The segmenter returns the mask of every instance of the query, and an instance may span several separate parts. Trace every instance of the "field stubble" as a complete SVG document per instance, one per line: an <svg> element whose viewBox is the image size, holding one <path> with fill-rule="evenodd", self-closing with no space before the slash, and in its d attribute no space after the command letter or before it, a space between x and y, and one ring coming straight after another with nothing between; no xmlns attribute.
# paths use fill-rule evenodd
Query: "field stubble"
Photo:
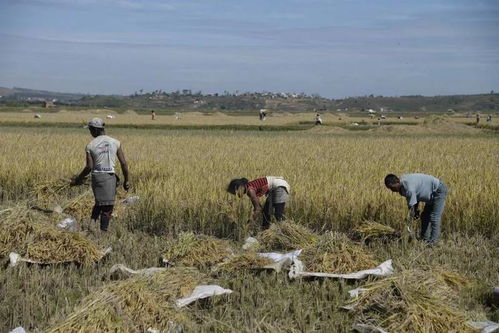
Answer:
<svg viewBox="0 0 499 333"><path fill-rule="evenodd" d="M386 190L382 182L386 173L425 172L440 178L451 188L443 220L444 241L435 249L427 249L416 243L405 249L394 243L369 245L376 258L393 258L398 268L410 268L420 265L433 266L455 270L479 282L461 298L464 305L481 309L488 288L499 281L496 244L499 230L499 180L497 137L422 136L400 137L370 134L330 135L312 132L288 133L215 132L115 130L109 133L121 140L130 165L134 194L142 199L129 213L113 220L110 233L105 238L89 235L103 245L113 245L114 251L107 260L94 266L78 267L74 265L46 267L24 266L0 269L0 283L4 297L0 304L0 332L18 325L33 329L43 329L66 316L82 297L108 281L108 268L115 263L123 263L134 268L156 266L169 237L182 231L193 231L241 241L247 236L257 232L257 224L247 224L251 205L246 198L239 200L225 193L225 186L231 178L241 176L252 178L268 175L284 176L292 186L292 199L286 212L288 217L316 231L335 230L348 232L366 219L379 221L400 230L406 212L404 199ZM195 305L193 311L199 320L193 329L207 331L273 332L348 331L354 319L337 308L345 302L345 285L332 281L290 281L277 275L244 273L237 276L225 276L225 286L237 291L232 296ZM84 164L84 145L91 139L86 130L70 131L4 129L0 134L0 192L4 204L29 197L34 184L75 174Z"/></svg>

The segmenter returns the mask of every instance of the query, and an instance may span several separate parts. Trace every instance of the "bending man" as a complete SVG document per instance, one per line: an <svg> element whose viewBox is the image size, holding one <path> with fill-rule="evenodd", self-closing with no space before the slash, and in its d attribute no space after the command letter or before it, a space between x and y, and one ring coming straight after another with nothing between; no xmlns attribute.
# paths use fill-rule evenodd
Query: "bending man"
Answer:
<svg viewBox="0 0 499 333"><path fill-rule="evenodd" d="M115 173L116 156L120 163L124 178L123 188L127 191L130 187L128 169L127 163L119 141L105 134L104 122L99 118L94 118L87 124L91 135L95 138L86 146L86 165L79 175L71 182L71 185L77 185L81 184L86 176L91 172L92 188L95 199L95 204L92 210L91 219L95 222L100 216L100 228L103 232L108 230L109 223L114 206L117 186L119 183L119 179Z"/></svg>
<svg viewBox="0 0 499 333"><path fill-rule="evenodd" d="M281 177L268 176L263 178L259 178L249 182L247 178L233 179L228 186L227 191L240 197L246 194L250 199L253 205L253 213L252 217L254 221L262 211L259 198L266 195L267 197L263 210L263 220L262 227L266 230L270 225L271 216L274 215L277 221L282 221L284 217L284 213L285 205L289 198L290 188L289 184Z"/></svg>
<svg viewBox="0 0 499 333"><path fill-rule="evenodd" d="M446 196L448 191L444 183L438 179L430 175L415 173L413 174L405 174L398 178L395 174L390 174L385 177L385 186L392 191L398 193L406 198L408 207L410 211L410 217L414 219L419 217L419 212L418 207L420 201L425 202L425 206L421 218L421 229L420 238L431 244L435 244L439 240L441 225L441 217L444 209Z"/></svg>

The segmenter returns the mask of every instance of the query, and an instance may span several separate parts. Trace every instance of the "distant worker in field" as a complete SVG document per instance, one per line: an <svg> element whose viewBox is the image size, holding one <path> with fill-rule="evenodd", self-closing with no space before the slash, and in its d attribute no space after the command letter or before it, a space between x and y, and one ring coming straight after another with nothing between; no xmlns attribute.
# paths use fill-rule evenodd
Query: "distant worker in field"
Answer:
<svg viewBox="0 0 499 333"><path fill-rule="evenodd" d="M78 185L82 184L85 177L91 172L91 184L95 199L95 204L91 213L91 219L94 223L100 216L100 230L107 231L114 206L117 188L119 183L119 179L115 172L116 157L119 160L124 178L123 188L127 191L130 187L128 167L123 150L119 141L105 134L105 123L99 118L93 118L87 125L91 135L95 138L86 146L86 165L79 175L71 181L71 185Z"/></svg>
<svg viewBox="0 0 499 333"><path fill-rule="evenodd" d="M478 112L476 115L476 125L478 125L480 121L480 115Z"/></svg>
<svg viewBox="0 0 499 333"><path fill-rule="evenodd" d="M226 190L230 193L242 197L245 193L250 199L253 206L253 212L252 219L255 221L262 212L262 208L259 199L265 195L267 196L263 210L263 219L262 226L265 230L270 226L271 216L274 215L277 221L282 221L284 218L285 203L289 200L290 185L281 177L266 176L268 177L260 178L250 181L246 178L232 179Z"/></svg>
<svg viewBox="0 0 499 333"><path fill-rule="evenodd" d="M151 110L151 119L154 120L156 119L156 114L154 110Z"/></svg>
<svg viewBox="0 0 499 333"><path fill-rule="evenodd" d="M492 115L488 115L486 122L487 120L487 122L491 122L492 120Z"/></svg>
<svg viewBox="0 0 499 333"><path fill-rule="evenodd" d="M266 120L266 109L260 109L259 114L259 119L262 121Z"/></svg>
<svg viewBox="0 0 499 333"><path fill-rule="evenodd" d="M321 118L320 113L317 113L315 117L315 123L316 127L318 125L322 125L323 123L322 119Z"/></svg>
<svg viewBox="0 0 499 333"><path fill-rule="evenodd" d="M392 191L398 193L406 198L409 211L410 221L419 218L419 210L418 208L419 202L425 202L425 206L421 216L421 227L420 238L430 244L434 244L438 242L440 234L441 224L441 218L445 205L445 201L448 191L446 185L437 178L430 175L416 173L411 174L404 174L399 178L393 174L388 174L385 178L385 186Z"/></svg>

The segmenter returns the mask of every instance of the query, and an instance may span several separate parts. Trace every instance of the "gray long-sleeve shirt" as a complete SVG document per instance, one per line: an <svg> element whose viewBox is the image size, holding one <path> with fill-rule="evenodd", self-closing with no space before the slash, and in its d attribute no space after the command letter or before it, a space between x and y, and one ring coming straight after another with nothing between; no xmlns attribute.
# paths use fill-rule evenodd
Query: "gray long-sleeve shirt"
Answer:
<svg viewBox="0 0 499 333"><path fill-rule="evenodd" d="M440 180L430 175L423 174L419 173L415 173L411 174L405 174L400 177L400 182L402 186L400 191L400 195L406 197L408 206L409 208L415 205L420 201L427 202L431 201L432 197L432 194L436 191L440 184Z"/></svg>

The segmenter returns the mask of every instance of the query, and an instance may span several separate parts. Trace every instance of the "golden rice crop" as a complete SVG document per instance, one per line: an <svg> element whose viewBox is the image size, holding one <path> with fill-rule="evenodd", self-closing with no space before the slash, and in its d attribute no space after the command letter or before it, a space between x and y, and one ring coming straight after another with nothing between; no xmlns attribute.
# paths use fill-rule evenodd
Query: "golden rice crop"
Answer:
<svg viewBox="0 0 499 333"><path fill-rule="evenodd" d="M175 299L189 296L193 289L204 281L204 276L195 269L179 267L173 268L150 275L137 276L124 281L114 282L105 285L84 298L78 307L66 319L50 328L47 332L133 332L144 332L150 327L161 331L174 332L189 320L188 315L175 307Z"/></svg>
<svg viewBox="0 0 499 333"><path fill-rule="evenodd" d="M358 227L354 228L354 232L358 238L365 240L376 238L385 237L390 237L395 235L395 230L389 226L373 221L366 221L359 225Z"/></svg>
<svg viewBox="0 0 499 333"><path fill-rule="evenodd" d="M456 274L439 271L407 270L390 277L367 284L357 298L352 300L357 317L360 321L376 325L392 332L474 332L471 328L466 325L467 317L465 311L456 305L457 296L457 290L463 287L464 278Z"/></svg>
<svg viewBox="0 0 499 333"><path fill-rule="evenodd" d="M32 260L47 263L74 261L79 263L88 264L100 259L102 253L99 249L96 244L89 240L79 233L69 232L56 228L45 215L31 211L27 208L18 206L2 215L3 219L0 225L0 256L5 256L12 252L17 252L22 256Z"/></svg>
<svg viewBox="0 0 499 333"><path fill-rule="evenodd" d="M314 245L319 237L311 230L303 225L290 221L286 221L284 222L280 222L274 223L267 229L258 234L257 238L261 245L262 249L271 251L274 250L291 250L302 249L308 246Z"/></svg>
<svg viewBox="0 0 499 333"><path fill-rule="evenodd" d="M271 259L258 255L258 253L251 251L247 251L240 254L236 255L221 263L216 267L216 271L226 272L231 273L236 273L253 269L257 269L262 268L275 262Z"/></svg>
<svg viewBox="0 0 499 333"><path fill-rule="evenodd" d="M211 236L203 235L198 235L191 232L183 232L177 237L167 242L165 252L163 255L163 260L169 264L180 266L185 266L206 267L220 262L232 254L231 243L230 241L219 239Z"/></svg>
<svg viewBox="0 0 499 333"><path fill-rule="evenodd" d="M357 271L372 268L377 266L374 256L366 251L363 247L352 243L345 234L334 232L327 232L319 238L316 244L305 248L300 256L300 260L304 262L307 271L316 272L338 273L339 274L356 272Z"/></svg>

